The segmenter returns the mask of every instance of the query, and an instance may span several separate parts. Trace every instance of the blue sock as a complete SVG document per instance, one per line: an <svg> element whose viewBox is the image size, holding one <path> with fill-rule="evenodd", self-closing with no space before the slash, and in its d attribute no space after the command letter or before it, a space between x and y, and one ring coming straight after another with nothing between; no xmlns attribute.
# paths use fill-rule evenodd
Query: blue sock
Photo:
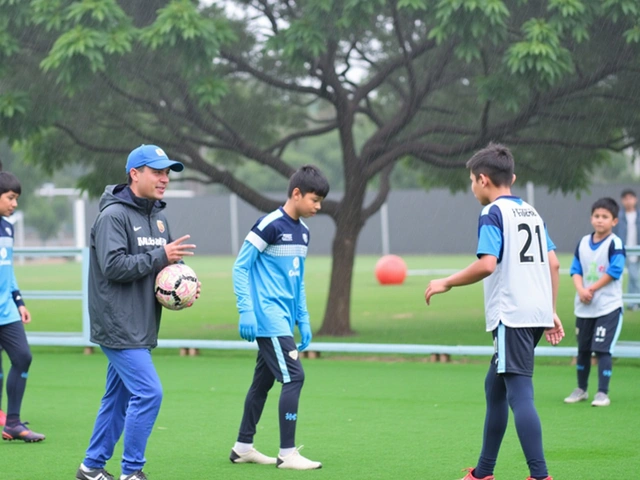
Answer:
<svg viewBox="0 0 640 480"><path fill-rule="evenodd" d="M591 359L591 351L579 351L577 358L577 373L578 387L587 392L589 373L590 375Z"/></svg>
<svg viewBox="0 0 640 480"><path fill-rule="evenodd" d="M544 479L548 476L548 472L544 455L542 443L542 433L540 421L534 403L532 377L514 374L504 374L507 390L507 398L514 415L516 430L531 473L531 477Z"/></svg>
<svg viewBox="0 0 640 480"><path fill-rule="evenodd" d="M500 446L507 427L509 406L507 402L506 389L504 381L504 376L497 374L495 362L491 362L490 367L485 379L486 414L485 419L482 450L476 467L472 474L477 478L483 478L493 474L495 467Z"/></svg>
<svg viewBox="0 0 640 480"><path fill-rule="evenodd" d="M599 382L598 387L598 391L606 394L608 393L610 380L612 373L612 357L610 353L597 353L598 361Z"/></svg>

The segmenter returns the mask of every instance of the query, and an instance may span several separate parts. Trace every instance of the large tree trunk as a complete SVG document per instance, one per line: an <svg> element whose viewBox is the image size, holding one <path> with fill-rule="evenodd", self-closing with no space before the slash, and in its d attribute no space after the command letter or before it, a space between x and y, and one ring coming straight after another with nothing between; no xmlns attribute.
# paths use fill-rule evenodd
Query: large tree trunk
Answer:
<svg viewBox="0 0 640 480"><path fill-rule="evenodd" d="M357 240L362 227L361 223L339 219L336 223L336 231L332 247L332 268L330 288L322 326L318 333L319 335L344 336L353 334L350 324L350 309L353 271Z"/></svg>

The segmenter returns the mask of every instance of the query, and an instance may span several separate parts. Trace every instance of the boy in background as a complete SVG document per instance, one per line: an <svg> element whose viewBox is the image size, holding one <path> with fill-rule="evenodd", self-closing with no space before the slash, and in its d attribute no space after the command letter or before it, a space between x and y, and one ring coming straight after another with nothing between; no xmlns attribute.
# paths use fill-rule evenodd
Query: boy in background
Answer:
<svg viewBox="0 0 640 480"><path fill-rule="evenodd" d="M485 382L486 412L482 450L476 467L467 469L469 473L461 480L494 480L493 474L500 446L506 430L510 406L513 411L517 433L530 471L529 480L552 480L548 473L543 450L541 425L533 400L534 349L544 333L551 344L558 344L565 334L555 310L559 273L559 263L544 223L535 209L511 193L511 186L515 180L513 156L504 145L491 144L478 152L466 163L470 171L471 188L478 201L484 206L479 221L478 259L466 268L446 278L431 281L424 294L428 305L433 295L449 291L452 287L472 284L484 279L486 330L492 333L496 352L493 356Z"/></svg>
<svg viewBox="0 0 640 480"><path fill-rule="evenodd" d="M32 356L27 342L24 324L30 323L31 316L24 303L15 278L13 267L13 258L14 234L13 225L4 218L0 218L0 247L2 251L2 262L0 262L0 305L0 345L8 355L11 365L6 381L7 397L7 404L6 421L2 433L3 440L20 440L30 443L45 440L45 435L31 431L20 419L20 410L26 387L28 373L32 360ZM17 200L21 193L21 186L19 180L12 174L8 172L0 172L0 217L9 217L17 207Z"/></svg>
<svg viewBox="0 0 640 480"><path fill-rule="evenodd" d="M257 341L259 349L252 383L245 400L244 411L237 440L231 451L230 460L234 463L274 464L281 469L307 470L321 468L322 464L303 457L295 446L295 435L300 394L304 381L304 374L299 355L309 344L312 338L304 284L304 269L309 239L309 229L300 219L313 216L320 210L322 201L330 191L328 181L315 166L307 165L297 170L290 179L287 200L284 206L259 219L248 234L233 266L233 280L239 314L239 332L241 337L250 342ZM283 384L279 403L280 449L277 458L269 457L256 450L252 443L268 394L276 380ZM303 342L296 347L294 340L294 328L297 324Z"/></svg>
<svg viewBox="0 0 640 480"><path fill-rule="evenodd" d="M638 246L640 239L640 215L638 211L636 193L630 189L626 189L621 192L621 202L624 209L624 213L618 216L618 223L613 227L613 231L624 243L625 247L634 247ZM627 289L627 293L634 294L640 294L640 263L638 260L638 255L626 255L626 265L628 277ZM634 311L640 308L640 304L631 304L626 307Z"/></svg>
<svg viewBox="0 0 640 480"><path fill-rule="evenodd" d="M601 198L592 205L591 222L594 232L583 237L577 246L570 271L576 291L574 312L576 316L576 329L578 342L577 375L578 386L564 401L571 404L589 399L587 391L592 352L597 355L599 376L598 389L591 406L607 406L611 404L608 395L609 384L612 373L612 353L620 333L623 321L622 276L625 264L625 250L622 240L611 231L618 221L618 205L613 198Z"/></svg>

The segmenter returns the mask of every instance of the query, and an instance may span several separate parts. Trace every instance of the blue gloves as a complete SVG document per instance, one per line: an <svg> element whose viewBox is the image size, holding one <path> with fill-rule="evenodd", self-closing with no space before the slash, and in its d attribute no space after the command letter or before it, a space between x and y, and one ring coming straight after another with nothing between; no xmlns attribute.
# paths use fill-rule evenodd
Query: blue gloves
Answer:
<svg viewBox="0 0 640 480"><path fill-rule="evenodd" d="M312 333L311 328L309 323L298 323L298 327L301 337L301 342L298 346L298 350L301 351L305 350L309 345L312 339Z"/></svg>
<svg viewBox="0 0 640 480"><path fill-rule="evenodd" d="M255 315L252 311L247 312L240 313L239 326L239 333L241 337L249 342L255 341L257 333L257 321Z"/></svg>

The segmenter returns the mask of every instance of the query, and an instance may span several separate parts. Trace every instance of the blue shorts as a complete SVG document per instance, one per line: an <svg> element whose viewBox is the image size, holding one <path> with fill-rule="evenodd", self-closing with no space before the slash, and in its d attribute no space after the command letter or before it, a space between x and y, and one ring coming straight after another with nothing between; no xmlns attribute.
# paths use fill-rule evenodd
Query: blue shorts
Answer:
<svg viewBox="0 0 640 480"><path fill-rule="evenodd" d="M576 318L576 332L579 351L587 351L603 353L612 353L621 331L623 320L622 309L618 308L609 314L595 318Z"/></svg>
<svg viewBox="0 0 640 480"><path fill-rule="evenodd" d="M293 337L258 337L257 339L259 350L257 358L256 371L263 371L265 365L278 382L283 383L288 383L292 381L304 381L304 373L300 359L298 350Z"/></svg>
<svg viewBox="0 0 640 480"><path fill-rule="evenodd" d="M545 330L543 327L516 328L508 327L501 323L498 326L492 333L494 341L495 354L491 360L496 363L497 374L511 373L528 376L533 376L534 366L534 350Z"/></svg>

